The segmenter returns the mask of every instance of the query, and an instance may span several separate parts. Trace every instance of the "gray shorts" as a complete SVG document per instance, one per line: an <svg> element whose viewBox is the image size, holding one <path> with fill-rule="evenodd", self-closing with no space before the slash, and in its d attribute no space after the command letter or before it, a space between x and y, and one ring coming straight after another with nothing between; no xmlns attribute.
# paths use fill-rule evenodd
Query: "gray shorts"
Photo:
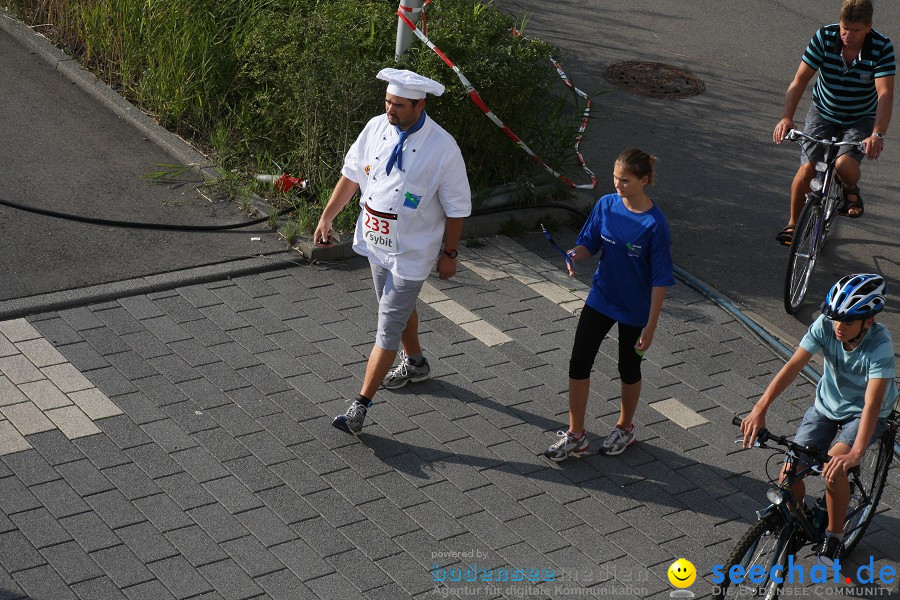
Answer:
<svg viewBox="0 0 900 600"><path fill-rule="evenodd" d="M875 117L864 117L849 125L844 126L836 124L825 119L813 103L808 111L804 127L804 132L818 139L836 137L840 141L846 141L861 142L870 136L874 127ZM801 165L824 160L825 150L823 146L803 140L801 144ZM861 162L865 155L850 147L841 147L838 152L838 156L848 154L858 162Z"/></svg>
<svg viewBox="0 0 900 600"><path fill-rule="evenodd" d="M814 444L823 452L827 452L837 443L843 443L852 447L856 439L860 420L859 415L844 421L834 421L822 415L812 405L806 412L793 440L798 444L806 446ZM879 418L868 444L870 446L877 441L887 428L887 420Z"/></svg>
<svg viewBox="0 0 900 600"><path fill-rule="evenodd" d="M370 262L376 296L378 303L378 326L375 343L379 347L385 350L398 350L400 346L401 336L410 316L415 308L418 296L425 281L402 279L394 276L390 271Z"/></svg>

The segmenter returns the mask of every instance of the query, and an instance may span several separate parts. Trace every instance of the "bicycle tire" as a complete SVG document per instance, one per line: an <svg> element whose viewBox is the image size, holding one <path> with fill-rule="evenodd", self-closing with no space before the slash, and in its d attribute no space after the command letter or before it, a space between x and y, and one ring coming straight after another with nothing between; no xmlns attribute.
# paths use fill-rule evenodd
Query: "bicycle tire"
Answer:
<svg viewBox="0 0 900 600"><path fill-rule="evenodd" d="M824 231L822 224L822 208L819 202L812 200L807 200L796 225L790 249L785 279L784 294L784 306L787 314L795 314L802 304L806 294L818 251L820 238Z"/></svg>
<svg viewBox="0 0 900 600"><path fill-rule="evenodd" d="M894 451L895 431L888 429L876 443L868 449L860 466L860 479L870 500L868 504L860 506L863 500L862 494L855 484L852 484L850 503L844 529L844 546L842 552L842 558L847 558L864 534L876 511L886 482Z"/></svg>
<svg viewBox="0 0 900 600"><path fill-rule="evenodd" d="M714 598L720 600L731 597L757 597L769 600L777 597L782 586L784 577L782 572L782 582L770 581L772 567L777 564L783 566L787 564L787 559L799 546L792 528L786 525L780 513L775 513L765 519L757 522L742 536L724 565L725 580L714 591ZM746 579L740 583L732 584L728 575L733 565L740 565L745 569L745 573L755 565L761 565L765 570L765 579L757 584Z"/></svg>

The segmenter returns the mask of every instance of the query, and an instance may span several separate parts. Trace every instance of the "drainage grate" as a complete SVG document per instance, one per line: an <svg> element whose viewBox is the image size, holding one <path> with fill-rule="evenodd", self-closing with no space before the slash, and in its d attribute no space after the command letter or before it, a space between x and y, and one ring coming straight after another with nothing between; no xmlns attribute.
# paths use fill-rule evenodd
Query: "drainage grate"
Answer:
<svg viewBox="0 0 900 600"><path fill-rule="evenodd" d="M704 84L699 77L683 69L661 63L640 61L627 61L610 65L605 72L605 77L607 81L626 92L648 97L673 99L691 97L701 94L704 90Z"/></svg>

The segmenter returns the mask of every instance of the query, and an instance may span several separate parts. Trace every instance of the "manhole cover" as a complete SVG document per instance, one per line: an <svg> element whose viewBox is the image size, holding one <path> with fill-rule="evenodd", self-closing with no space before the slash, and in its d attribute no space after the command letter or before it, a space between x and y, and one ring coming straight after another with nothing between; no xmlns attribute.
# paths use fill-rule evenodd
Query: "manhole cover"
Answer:
<svg viewBox="0 0 900 600"><path fill-rule="evenodd" d="M683 69L656 62L628 61L610 65L606 70L605 77L610 83L627 92L643 96L658 98L685 98L698 95L704 91L704 84L699 77Z"/></svg>

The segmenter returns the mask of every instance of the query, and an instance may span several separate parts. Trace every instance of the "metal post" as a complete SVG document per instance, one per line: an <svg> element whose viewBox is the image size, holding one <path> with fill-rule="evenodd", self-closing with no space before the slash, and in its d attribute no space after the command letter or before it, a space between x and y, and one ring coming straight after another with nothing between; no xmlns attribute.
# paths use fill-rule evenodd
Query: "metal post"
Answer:
<svg viewBox="0 0 900 600"><path fill-rule="evenodd" d="M409 50L414 33L404 21L398 17L397 35L395 49L395 61L399 61L403 55ZM414 23L418 24L420 18L424 0L401 0L400 6L413 9L413 12L404 11L405 15Z"/></svg>

